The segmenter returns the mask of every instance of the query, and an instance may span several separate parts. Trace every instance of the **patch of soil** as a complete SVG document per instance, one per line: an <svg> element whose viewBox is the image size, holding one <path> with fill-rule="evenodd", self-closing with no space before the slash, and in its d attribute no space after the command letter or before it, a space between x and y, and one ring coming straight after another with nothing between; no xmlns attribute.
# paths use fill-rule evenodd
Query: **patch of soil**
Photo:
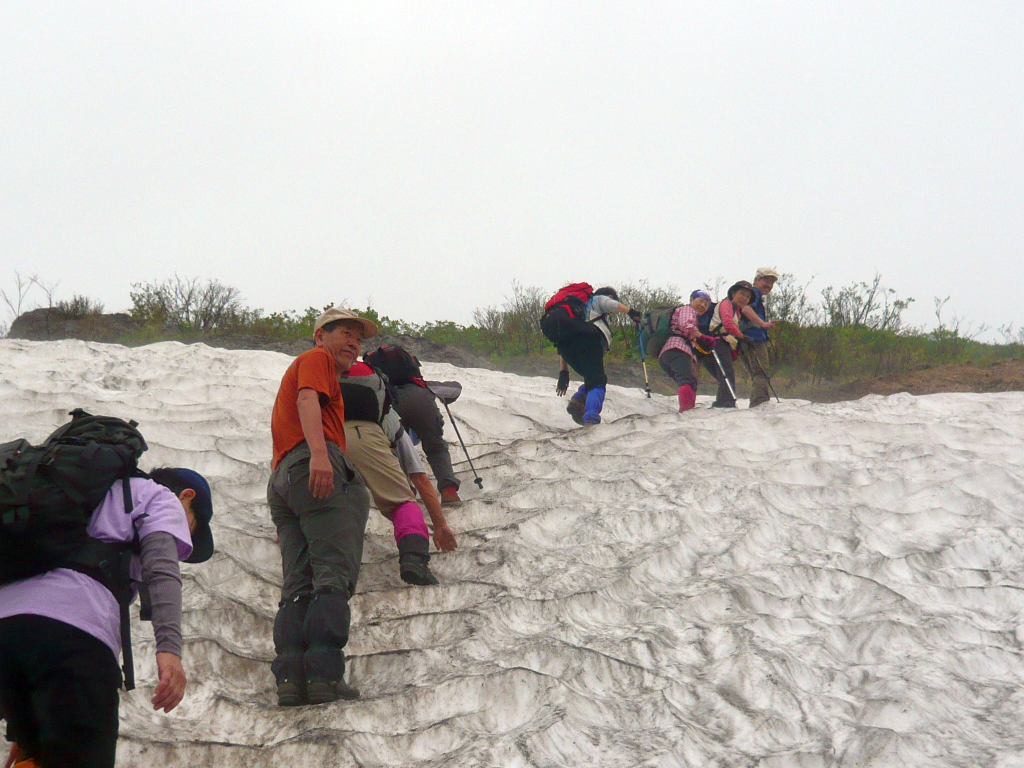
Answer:
<svg viewBox="0 0 1024 768"><path fill-rule="evenodd" d="M901 392L919 395L947 392L971 392L980 393L1024 390L1024 357L995 362L986 365L962 364L923 368L904 374L872 379L858 379L839 386L834 391L837 400L855 399L870 394L890 395Z"/></svg>
<svg viewBox="0 0 1024 768"><path fill-rule="evenodd" d="M13 321L8 334L8 338L42 341L68 339L114 343L137 326L136 321L127 313L85 315L81 317L69 317L53 308L39 308L22 314Z"/></svg>

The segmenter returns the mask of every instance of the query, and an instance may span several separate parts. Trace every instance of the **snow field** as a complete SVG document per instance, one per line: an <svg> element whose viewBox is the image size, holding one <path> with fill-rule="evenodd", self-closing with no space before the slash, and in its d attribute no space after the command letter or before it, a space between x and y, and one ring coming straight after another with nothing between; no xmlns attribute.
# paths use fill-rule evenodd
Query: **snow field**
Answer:
<svg viewBox="0 0 1024 768"><path fill-rule="evenodd" d="M206 474L214 489L217 554L209 564L184 567L187 693L172 715L154 714L148 702L156 679L150 626L134 625L139 690L123 696L118 766L322 766L755 766L762 768L845 766L1023 766L1024 527L1024 394L901 396L827 405L783 401L754 411L674 413L675 400L610 386L604 425L576 428L553 393L554 381L426 363L427 378L461 380L465 394L452 408L485 484L480 493L450 430L466 504L446 512L461 548L431 560L442 586L418 589L401 583L390 525L371 510L349 651L349 678L364 694L358 702L292 709L278 709L269 667L281 569L265 499L270 453L269 417L288 356L164 343L136 349L72 341L41 343L0 340L0 439L43 438L75 407L137 419L150 445L143 467L180 463Z"/></svg>

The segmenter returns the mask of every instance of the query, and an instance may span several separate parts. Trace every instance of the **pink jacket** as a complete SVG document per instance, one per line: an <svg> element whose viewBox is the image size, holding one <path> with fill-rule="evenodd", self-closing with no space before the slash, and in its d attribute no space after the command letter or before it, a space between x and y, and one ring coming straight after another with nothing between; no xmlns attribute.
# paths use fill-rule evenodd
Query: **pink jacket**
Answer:
<svg viewBox="0 0 1024 768"><path fill-rule="evenodd" d="M696 311L688 305L682 305L673 314L671 324L672 331L675 335L669 337L659 354L659 358L670 349L678 349L687 353L690 357L695 359L693 350L689 340L694 340L699 334Z"/></svg>

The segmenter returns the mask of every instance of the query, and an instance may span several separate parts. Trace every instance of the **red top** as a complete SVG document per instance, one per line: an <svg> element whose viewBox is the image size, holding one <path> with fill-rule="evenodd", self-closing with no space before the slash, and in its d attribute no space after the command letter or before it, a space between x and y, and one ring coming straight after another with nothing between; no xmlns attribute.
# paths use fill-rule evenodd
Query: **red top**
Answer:
<svg viewBox="0 0 1024 768"><path fill-rule="evenodd" d="M299 390L308 388L318 392L325 439L338 445L343 451L346 447L344 425L344 407L334 359L326 350L318 347L299 355L284 374L273 409L271 424L273 447L272 469L276 467L283 457L305 439L298 413L297 400Z"/></svg>

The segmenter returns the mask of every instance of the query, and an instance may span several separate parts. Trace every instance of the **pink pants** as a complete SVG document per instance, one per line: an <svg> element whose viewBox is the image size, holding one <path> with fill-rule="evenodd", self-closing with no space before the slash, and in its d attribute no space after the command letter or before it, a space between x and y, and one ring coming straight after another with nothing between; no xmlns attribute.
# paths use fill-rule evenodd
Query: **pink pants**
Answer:
<svg viewBox="0 0 1024 768"><path fill-rule="evenodd" d="M418 503L411 501L402 504L395 509L391 517L394 528L394 534L396 543L409 534L419 534L429 539L429 532L423 517L423 513Z"/></svg>

